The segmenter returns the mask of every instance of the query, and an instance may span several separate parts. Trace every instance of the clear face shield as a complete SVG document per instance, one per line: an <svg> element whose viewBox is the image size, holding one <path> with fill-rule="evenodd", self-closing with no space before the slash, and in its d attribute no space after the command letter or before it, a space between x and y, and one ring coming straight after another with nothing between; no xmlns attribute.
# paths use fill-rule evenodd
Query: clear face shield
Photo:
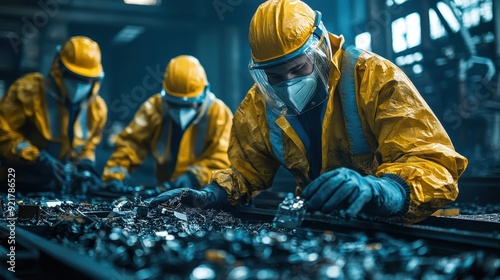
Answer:
<svg viewBox="0 0 500 280"><path fill-rule="evenodd" d="M276 113L281 115L292 116L301 114L311 109L316 107L328 99L329 91L328 81L329 73L329 64L331 57L331 50L328 35L326 29L321 21L321 13L316 11L314 31L305 43L300 48L289 54L270 61L262 62L255 62L251 59L249 65L249 70L251 75L270 108ZM270 79L270 72L274 72L281 68L286 72L294 73L293 67L288 70L289 65L300 67L302 69L313 69L307 73L301 73L286 80L276 81L276 79Z"/></svg>

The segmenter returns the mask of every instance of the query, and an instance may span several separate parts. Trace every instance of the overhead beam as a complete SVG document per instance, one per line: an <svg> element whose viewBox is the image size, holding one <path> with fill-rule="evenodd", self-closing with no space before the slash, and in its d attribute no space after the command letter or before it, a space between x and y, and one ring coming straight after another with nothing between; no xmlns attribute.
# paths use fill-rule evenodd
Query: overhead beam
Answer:
<svg viewBox="0 0 500 280"><path fill-rule="evenodd" d="M118 13L117 11L109 9L74 9L66 7L61 7L53 12L48 11L40 7L16 5L7 5L9 6L0 5L0 18L10 18L19 19L24 24L32 24L38 27L42 28L50 21L62 21L70 23L82 23L89 24L118 26L129 25L138 25L146 27L164 28L175 27L195 27L200 26L198 22L194 21L190 18L157 13L140 15L136 12L127 11Z"/></svg>

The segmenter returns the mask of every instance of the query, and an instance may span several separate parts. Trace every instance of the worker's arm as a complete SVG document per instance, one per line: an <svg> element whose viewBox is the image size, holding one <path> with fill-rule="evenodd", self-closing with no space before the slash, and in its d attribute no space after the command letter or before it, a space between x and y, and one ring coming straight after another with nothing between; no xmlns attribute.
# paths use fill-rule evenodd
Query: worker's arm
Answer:
<svg viewBox="0 0 500 280"><path fill-rule="evenodd" d="M402 217L405 222L413 223L424 219L438 209L455 200L458 194L457 182L467 165L467 159L456 152L446 131L407 76L397 66L386 60L376 57L370 59L358 61L359 84L364 84L359 88L360 92L358 103L358 109L376 138L378 146L375 153L380 164L376 172L376 177L381 177L391 173L403 179L408 187L410 198L408 210Z"/></svg>
<svg viewBox="0 0 500 280"><path fill-rule="evenodd" d="M108 181L113 180L124 181L127 176L132 170L143 162L148 153L152 136L151 136L154 130L151 126L152 118L158 118L158 113L152 101L153 96L143 104L142 104L129 124L118 136L115 143L115 149L114 151L108 160L103 172L103 181Z"/></svg>
<svg viewBox="0 0 500 280"><path fill-rule="evenodd" d="M6 95L0 102L0 157L14 164L31 164L35 162L39 155L39 151L37 147L33 145L30 141L23 136L19 130L23 127L28 120L29 116L33 116L37 113L34 110L34 102L41 102L39 91L44 90L42 85L43 79L42 75L29 74L13 82Z"/></svg>
<svg viewBox="0 0 500 280"><path fill-rule="evenodd" d="M232 122L232 114L229 108L225 104L218 100L215 100L207 113L210 119L209 130L204 151L194 164L190 166L188 172L194 175L200 186L204 186L209 183L213 171L229 167L229 159L227 153Z"/></svg>

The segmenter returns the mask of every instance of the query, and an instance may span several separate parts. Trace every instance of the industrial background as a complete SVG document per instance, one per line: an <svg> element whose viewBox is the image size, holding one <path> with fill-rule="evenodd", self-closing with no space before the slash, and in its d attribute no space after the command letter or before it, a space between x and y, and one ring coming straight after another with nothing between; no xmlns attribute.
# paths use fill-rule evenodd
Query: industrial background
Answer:
<svg viewBox="0 0 500 280"><path fill-rule="evenodd" d="M101 172L113 148L111 139L129 123L141 103L160 90L165 68L170 59L181 54L189 54L198 58L206 70L211 89L234 112L253 82L248 70L250 51L248 40L248 29L251 17L261 1L225 0L0 0L0 99L14 81L25 73L38 71L47 74L58 46L71 36L82 35L92 38L100 45L105 76L100 93L107 103L109 112L103 139L97 151L97 166ZM461 191L458 202L495 203L498 216L500 173L500 0L304 0L314 9L322 12L324 23L329 32L343 35L347 43L382 55L401 67L413 82L448 132L457 151L468 158L469 165L460 183ZM156 183L153 158L149 158L131 176L132 183L152 185ZM294 189L296 183L286 171L280 170L272 188L285 191ZM482 229L497 236L483 238L495 248L499 249L499 221ZM472 247L484 245L480 242L468 244Z"/></svg>

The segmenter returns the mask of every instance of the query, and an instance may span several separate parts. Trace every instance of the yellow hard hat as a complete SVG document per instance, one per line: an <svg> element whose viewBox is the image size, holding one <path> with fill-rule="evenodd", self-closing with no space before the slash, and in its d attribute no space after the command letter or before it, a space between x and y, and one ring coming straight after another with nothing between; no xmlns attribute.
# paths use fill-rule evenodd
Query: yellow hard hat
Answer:
<svg viewBox="0 0 500 280"><path fill-rule="evenodd" d="M315 13L308 5L301 1L297 0L269 0L260 5L254 15L250 23L249 32L249 41L252 52L252 58L254 62L265 62L289 54L298 49L306 42L314 30L315 17Z"/></svg>
<svg viewBox="0 0 500 280"><path fill-rule="evenodd" d="M187 98L192 98L200 95L208 84L206 74L204 69L196 57L186 55L181 55L172 59L167 66L165 72L163 84L166 93L176 97Z"/></svg>
<svg viewBox="0 0 500 280"><path fill-rule="evenodd" d="M76 36L69 39L60 49L59 53L61 61L68 70L76 74L81 76L95 78L103 76L103 71L101 61L101 52L98 44L90 38L82 36Z"/></svg>

